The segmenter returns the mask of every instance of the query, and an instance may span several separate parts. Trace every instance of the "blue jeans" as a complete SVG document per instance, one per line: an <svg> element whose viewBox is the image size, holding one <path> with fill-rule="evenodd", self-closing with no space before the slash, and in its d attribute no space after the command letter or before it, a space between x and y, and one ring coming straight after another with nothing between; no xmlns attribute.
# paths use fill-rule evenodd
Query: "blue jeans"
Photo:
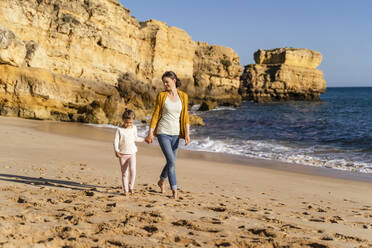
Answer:
<svg viewBox="0 0 372 248"><path fill-rule="evenodd" d="M166 159L166 163L164 167L160 176L161 180L167 180L165 179L169 178L169 182L172 190L177 190L177 185L176 176L175 165L179 142L179 137L178 135L174 135L158 134L157 136L159 144Z"/></svg>

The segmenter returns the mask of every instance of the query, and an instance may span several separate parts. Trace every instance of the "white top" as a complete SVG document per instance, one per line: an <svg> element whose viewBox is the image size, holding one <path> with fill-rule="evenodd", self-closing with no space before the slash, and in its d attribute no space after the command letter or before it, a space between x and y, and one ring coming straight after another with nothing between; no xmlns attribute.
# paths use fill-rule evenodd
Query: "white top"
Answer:
<svg viewBox="0 0 372 248"><path fill-rule="evenodd" d="M182 103L179 97L177 101L175 102L171 101L168 96L165 101L164 105L161 119L160 119L157 131L157 134L178 135L179 135L180 131L180 116L182 109Z"/></svg>
<svg viewBox="0 0 372 248"><path fill-rule="evenodd" d="M115 152L118 152L122 154L133 154L137 152L137 147L135 143L136 141L139 142L143 140L137 136L137 128L134 124L131 128L128 128L118 127L115 134L114 144L114 148Z"/></svg>

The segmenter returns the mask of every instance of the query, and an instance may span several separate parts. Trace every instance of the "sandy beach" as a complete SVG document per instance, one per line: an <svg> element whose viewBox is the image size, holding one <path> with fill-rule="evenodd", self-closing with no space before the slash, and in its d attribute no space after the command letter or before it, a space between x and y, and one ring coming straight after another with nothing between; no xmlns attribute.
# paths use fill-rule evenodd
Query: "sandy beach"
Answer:
<svg viewBox="0 0 372 248"><path fill-rule="evenodd" d="M159 146L138 143L136 191L132 196L122 196L119 164L113 153L113 132L77 123L64 123L0 117L0 247L315 247L372 247L372 176L368 174L360 175L332 170L293 165L287 165L272 161L251 160L222 155L180 150L177 162L177 175L180 188L179 200L172 200L169 188L163 196L156 185L164 161Z"/></svg>

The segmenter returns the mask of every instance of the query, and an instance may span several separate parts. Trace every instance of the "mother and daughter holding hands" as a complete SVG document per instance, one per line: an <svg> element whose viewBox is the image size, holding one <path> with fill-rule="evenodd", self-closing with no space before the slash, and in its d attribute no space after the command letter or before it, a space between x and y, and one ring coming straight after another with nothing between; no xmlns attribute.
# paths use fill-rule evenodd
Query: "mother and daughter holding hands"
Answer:
<svg viewBox="0 0 372 248"><path fill-rule="evenodd" d="M160 178L157 184L160 188L162 193L165 193L165 181L168 177L174 200L178 198L177 184L175 166L180 137L185 140L185 145L190 144L190 125L188 111L188 98L187 94L177 89L181 83L174 72L168 71L162 75L162 79L165 89L165 91L159 93L156 100L155 107L150 124L149 130L144 142L151 144L156 136L166 160L166 163L160 175ZM119 159L121 167L124 194L133 193L136 171L136 156L137 148L134 141L139 141L137 134L137 128L133 124L135 117L133 110L125 110L122 117L124 122L121 127L117 128L114 143L115 154Z"/></svg>

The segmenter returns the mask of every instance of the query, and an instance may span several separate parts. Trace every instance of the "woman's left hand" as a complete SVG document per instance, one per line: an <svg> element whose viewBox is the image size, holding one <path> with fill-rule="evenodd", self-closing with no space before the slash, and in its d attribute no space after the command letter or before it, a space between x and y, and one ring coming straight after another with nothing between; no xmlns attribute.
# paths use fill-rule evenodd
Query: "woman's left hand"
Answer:
<svg viewBox="0 0 372 248"><path fill-rule="evenodd" d="M185 146L187 146L190 142L190 137L191 136L187 135L185 137Z"/></svg>

